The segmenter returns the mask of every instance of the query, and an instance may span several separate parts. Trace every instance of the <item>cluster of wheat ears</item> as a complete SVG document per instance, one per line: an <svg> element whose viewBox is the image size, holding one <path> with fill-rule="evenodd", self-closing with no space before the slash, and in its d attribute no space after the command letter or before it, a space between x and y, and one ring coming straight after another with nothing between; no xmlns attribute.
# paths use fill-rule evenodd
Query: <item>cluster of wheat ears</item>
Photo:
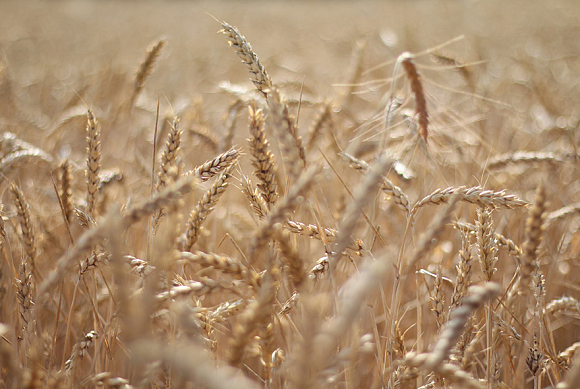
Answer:
<svg viewBox="0 0 580 389"><path fill-rule="evenodd" d="M256 90L228 84L221 87L232 100L221 128L206 118L202 100L193 100L160 115L159 100L148 96L144 88L168 40L153 42L131 83L110 69L91 75L73 97L53 102L53 118L23 104L21 88L4 65L0 70L2 116L22 131L3 131L0 148L3 196L0 283L0 386L7 388L192 388L416 388L487 388L544 387L572 388L580 386L580 361L574 336L580 313L577 275L580 232L577 176L578 156L564 130L551 137L558 149L528 150L526 137L538 136L524 128L505 130L505 138L488 138L486 116L506 107L478 84L478 67L443 53L443 46L415 54L404 52L387 64L371 68L364 59L364 45L356 45L350 78L334 97L322 99L303 85L298 96L292 86L272 79L247 40L234 26L220 21L225 38L249 72ZM389 79L365 81L365 76L382 67L390 72ZM26 93L47 94L51 80L44 85L26 85ZM455 87L444 88L435 78L453 80ZM299 129L301 112L311 123ZM512 145L511 151L499 146L501 141Z"/></svg>

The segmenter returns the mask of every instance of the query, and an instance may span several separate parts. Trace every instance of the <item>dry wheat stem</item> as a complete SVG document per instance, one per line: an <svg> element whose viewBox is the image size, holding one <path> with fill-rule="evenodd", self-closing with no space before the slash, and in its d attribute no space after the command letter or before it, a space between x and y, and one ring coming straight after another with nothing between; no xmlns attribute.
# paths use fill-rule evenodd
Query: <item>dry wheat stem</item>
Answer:
<svg viewBox="0 0 580 389"><path fill-rule="evenodd" d="M89 108L88 112L87 133L87 168L86 172L87 182L87 214L94 218L96 210L96 203L99 187L99 173L101 166L101 154L100 150L101 146L100 135L100 129L97 121L92 111Z"/></svg>
<svg viewBox="0 0 580 389"><path fill-rule="evenodd" d="M546 215L545 222L546 224L550 224L567 217L580 213L580 203L575 203L570 205L563 207L555 211L551 212Z"/></svg>
<svg viewBox="0 0 580 389"><path fill-rule="evenodd" d="M247 68L251 75L251 80L265 98L268 94L268 89L272 87L272 83L269 75L256 54L254 53L250 44L245 37L240 34L236 27L234 27L225 22L220 22L223 28L220 32L226 36L229 45L234 48L236 53Z"/></svg>
<svg viewBox="0 0 580 389"><path fill-rule="evenodd" d="M213 210L219 199L223 194L229 185L230 173L231 167L227 167L214 183L210 189L206 192L195 208L191 213L188 221L185 234L186 236L186 241L184 247L184 251L191 251L193 246L199 238L202 224Z"/></svg>
<svg viewBox="0 0 580 389"><path fill-rule="evenodd" d="M269 208L274 205L277 199L276 167L273 154L269 149L269 142L267 141L264 129L264 117L261 109L256 109L253 100L249 106L249 114L250 120L249 129L251 137L248 140L250 147L250 153L252 156L252 164L255 169L254 173L260 182L257 185L262 197Z"/></svg>

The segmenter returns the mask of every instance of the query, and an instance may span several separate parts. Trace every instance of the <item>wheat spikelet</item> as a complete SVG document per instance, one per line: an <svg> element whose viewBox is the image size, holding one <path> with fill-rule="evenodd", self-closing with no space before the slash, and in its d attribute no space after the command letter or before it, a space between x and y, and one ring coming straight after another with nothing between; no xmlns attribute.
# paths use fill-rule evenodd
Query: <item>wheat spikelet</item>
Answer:
<svg viewBox="0 0 580 389"><path fill-rule="evenodd" d="M280 139L280 145L282 149L288 170L288 174L291 180L295 180L306 165L306 153L294 119L289 113L287 104L277 88L272 88L268 94L268 101L270 108L270 116L274 126Z"/></svg>
<svg viewBox="0 0 580 389"><path fill-rule="evenodd" d="M206 127L204 126L195 126L197 127L187 129L190 133L199 138L202 142L206 144L215 152L219 151L220 138Z"/></svg>
<svg viewBox="0 0 580 389"><path fill-rule="evenodd" d="M491 281L492 277L495 272L495 265L497 261L497 249L492 224L491 211L489 210L477 208L477 214L478 218L476 221L476 232L480 264L487 281Z"/></svg>
<svg viewBox="0 0 580 389"><path fill-rule="evenodd" d="M565 367L569 367L572 361L580 348L580 342L576 342L558 354L557 359L558 363L562 366Z"/></svg>
<svg viewBox="0 0 580 389"><path fill-rule="evenodd" d="M503 235L496 232L495 235L496 242L498 246L503 247L507 249L510 255L517 256L522 255L522 251L521 247L517 245L514 241L508 238ZM476 231L476 227L472 224L457 222L452 222L456 227L461 230L466 230L470 233L474 233Z"/></svg>
<svg viewBox="0 0 580 389"><path fill-rule="evenodd" d="M545 308L545 314L553 314L557 312L567 311L571 312L580 313L580 303L573 297L564 296L553 300L548 303Z"/></svg>
<svg viewBox="0 0 580 389"><path fill-rule="evenodd" d="M576 214L580 213L580 203L575 203L570 205L563 207L555 211L551 212L546 215L545 222L546 224L550 224L557 221L570 216Z"/></svg>
<svg viewBox="0 0 580 389"><path fill-rule="evenodd" d="M483 208L503 208L512 209L516 208L527 207L528 203L513 195L509 195L503 190L496 192L489 190L485 190L479 186L468 188L462 186L455 188L451 187L444 189L437 189L432 193L416 203L411 210L410 215L414 216L420 208L426 205L436 205L448 202L453 195L457 195L460 201L471 203Z"/></svg>
<svg viewBox="0 0 580 389"><path fill-rule="evenodd" d="M547 163L561 163L565 162L565 157L566 156L551 152L539 152L518 151L505 154L497 155L490 158L487 164L487 169L502 169L511 164L517 165L518 164Z"/></svg>
<svg viewBox="0 0 580 389"><path fill-rule="evenodd" d="M258 190L253 188L251 182L243 175L241 181L241 186L242 192L248 200L252 209L256 215L261 220L265 218L268 212L268 207L262 196L258 191Z"/></svg>
<svg viewBox="0 0 580 389"><path fill-rule="evenodd" d="M248 140L250 147L250 153L252 156L252 164L255 169L254 174L260 181L257 186L264 200L269 208L274 205L277 199L277 185L275 176L276 172L274 157L269 148L269 142L267 141L264 129L264 119L262 110L256 109L253 100L249 106L249 114L250 120L249 129L251 137Z"/></svg>
<svg viewBox="0 0 580 389"><path fill-rule="evenodd" d="M177 157L181 142L182 132L179 127L179 119L175 117L172 124L164 150L161 157L160 170L158 174L157 191L165 187L167 183L169 168L177 166Z"/></svg>
<svg viewBox="0 0 580 389"><path fill-rule="evenodd" d="M185 177L190 176L199 177L202 181L206 181L210 178L218 174L233 164L237 161L240 155L239 150L235 149L231 149L226 152L222 153L212 160L206 162L193 170L185 173Z"/></svg>
<svg viewBox="0 0 580 389"><path fill-rule="evenodd" d="M229 342L229 352L227 358L229 364L233 366L239 365L242 361L245 349L248 344L251 335L257 328L266 324L274 312L273 310L274 294L272 288L273 281L270 275L260 288L258 292L258 298L250 303L242 315L239 322L235 324L232 330L232 337Z"/></svg>
<svg viewBox="0 0 580 389"><path fill-rule="evenodd" d="M330 228L326 228L322 229L315 225L309 224L304 223L291 220L285 220L284 228L293 233L296 234L312 238L319 240L324 240L321 236L321 230L323 231L325 236L324 239L328 242L335 242L337 237L338 231Z"/></svg>
<svg viewBox="0 0 580 389"><path fill-rule="evenodd" d="M206 277L203 277L199 280L183 280L178 285L172 286L169 290L158 293L155 297L156 303L162 303L169 300L174 300L180 298L184 298L193 295L200 297L214 292L233 289L232 287Z"/></svg>
<svg viewBox="0 0 580 389"><path fill-rule="evenodd" d="M530 276L537 266L538 257L537 253L544 227L546 205L547 207L545 189L543 184L540 184L536 191L533 205L530 209L528 215L525 234L526 238L522 247L523 251L522 261L520 271L520 288L524 288L524 294L528 289L528 285L533 288L530 284Z"/></svg>
<svg viewBox="0 0 580 389"><path fill-rule="evenodd" d="M27 262L29 267L28 269L32 274L36 274L36 252L35 235L31 220L30 207L21 189L16 184L11 184L10 189L17 212L19 224L20 224L22 235L22 239Z"/></svg>
<svg viewBox="0 0 580 389"><path fill-rule="evenodd" d="M278 243L278 247L284 261L288 276L293 286L294 290L299 289L306 278L307 275L303 265L303 260L297 248L292 245L290 241L290 236L288 232L281 229L278 229L275 235L276 240Z"/></svg>
<svg viewBox="0 0 580 389"><path fill-rule="evenodd" d="M230 173L231 167L223 171L223 172L214 183L210 189L205 193L203 197L198 203L196 207L191 213L188 222L185 234L186 236L186 241L184 247L184 251L191 251L193 246L199 238L201 231L201 226L207 217L212 212L220 197L222 196L229 184Z"/></svg>
<svg viewBox="0 0 580 389"><path fill-rule="evenodd" d="M442 281L443 281L442 271L442 267L443 266L439 265L432 295L430 296L431 304L432 308L430 309L435 313L437 325L439 329L443 324L445 319L444 312L444 297Z"/></svg>
<svg viewBox="0 0 580 389"><path fill-rule="evenodd" d="M86 172L87 182L87 194L86 198L87 202L87 214L91 217L95 218L96 207L96 203L99 187L99 173L101 166L101 154L100 149L101 145L100 136L100 129L97 121L92 111L89 108L88 112L87 133L87 168Z"/></svg>
<svg viewBox="0 0 580 389"><path fill-rule="evenodd" d="M219 32L223 33L226 37L230 46L233 47L236 53L247 68L251 75L251 80L265 98L268 94L268 89L272 87L272 83L270 77L261 63L257 55L253 51L251 46L244 36L240 34L236 27L231 26L225 22L220 22L223 28Z"/></svg>
<svg viewBox="0 0 580 389"><path fill-rule="evenodd" d="M470 247L469 236L465 233L462 232L461 236L462 238L462 244L461 249L459 252L460 260L456 267L457 275L452 296L450 309L453 309L459 305L460 305L462 299L465 295L471 283L472 264L471 266L472 259Z"/></svg>
<svg viewBox="0 0 580 389"><path fill-rule="evenodd" d="M34 331L28 326L32 324L32 310L34 303L34 292L35 286L33 273L29 262L23 258L20 263L18 278L16 281L16 296L19 303L22 330L23 332L23 336L29 340L28 333Z"/></svg>
<svg viewBox="0 0 580 389"><path fill-rule="evenodd" d="M332 104L328 102L325 102L318 113L314 119L313 124L307 135L307 143L306 152L310 152L315 145L323 130L325 126L329 125L332 121Z"/></svg>
<svg viewBox="0 0 580 389"><path fill-rule="evenodd" d="M72 179L71 166L67 158L59 166L58 170L59 172L58 176L60 185L59 192L60 197L63 207L64 213L68 223L72 223L72 218L74 211L74 207L72 197Z"/></svg>
<svg viewBox="0 0 580 389"><path fill-rule="evenodd" d="M424 141L427 143L429 118L428 114L426 101L420 76L412 60L413 58L411 54L406 52L402 54L399 58L411 85L411 90L415 98L415 109L418 116L419 132Z"/></svg>
<svg viewBox="0 0 580 389"><path fill-rule="evenodd" d="M144 60L141 64L137 71L134 83L134 87L133 92L131 98L131 107L135 101L142 91L145 84L150 75L153 73L156 63L163 48L168 41L164 38L158 40L151 43L147 49L146 55Z"/></svg>

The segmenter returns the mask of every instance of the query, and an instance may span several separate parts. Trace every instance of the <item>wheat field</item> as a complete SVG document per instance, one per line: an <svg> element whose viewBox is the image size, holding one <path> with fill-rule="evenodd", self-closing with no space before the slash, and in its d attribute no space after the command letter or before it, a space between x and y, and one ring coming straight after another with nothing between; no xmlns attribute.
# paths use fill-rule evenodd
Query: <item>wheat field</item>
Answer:
<svg viewBox="0 0 580 389"><path fill-rule="evenodd" d="M0 263L0 388L580 388L580 274L580 155L578 151L580 116L580 8L573 1L535 2L514 1L262 2L0 2Z"/></svg>

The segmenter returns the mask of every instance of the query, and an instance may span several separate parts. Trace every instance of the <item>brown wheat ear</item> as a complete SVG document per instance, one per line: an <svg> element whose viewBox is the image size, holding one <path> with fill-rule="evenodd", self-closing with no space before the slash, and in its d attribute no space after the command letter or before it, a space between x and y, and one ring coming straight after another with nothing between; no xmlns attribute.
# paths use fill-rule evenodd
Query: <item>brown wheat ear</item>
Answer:
<svg viewBox="0 0 580 389"><path fill-rule="evenodd" d="M409 53L405 51L399 58L411 85L411 90L415 98L415 110L418 117L419 131L422 138L427 142L428 132L429 118L425 96L420 75L418 73L415 65L413 62L413 56Z"/></svg>
<svg viewBox="0 0 580 389"><path fill-rule="evenodd" d="M87 135L87 168L86 172L87 180L87 211L88 215L94 218L96 210L96 203L99 187L99 173L101 166L101 154L100 150L101 146L100 135L100 129L97 121L91 109L88 110Z"/></svg>

